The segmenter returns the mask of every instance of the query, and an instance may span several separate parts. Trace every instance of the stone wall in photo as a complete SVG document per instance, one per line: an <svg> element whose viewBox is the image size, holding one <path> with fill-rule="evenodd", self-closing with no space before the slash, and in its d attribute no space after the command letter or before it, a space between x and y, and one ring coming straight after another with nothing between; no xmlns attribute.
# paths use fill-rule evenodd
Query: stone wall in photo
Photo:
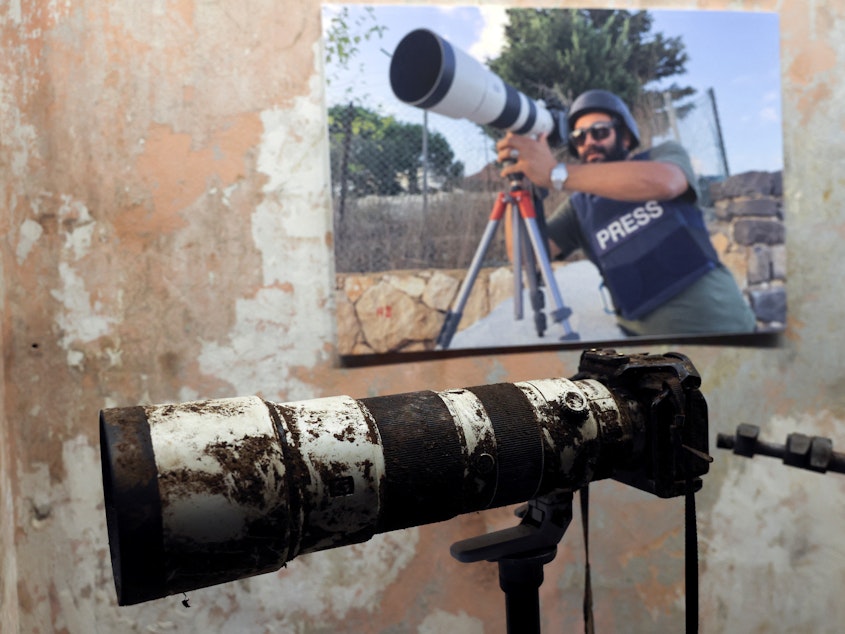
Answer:
<svg viewBox="0 0 845 634"><path fill-rule="evenodd" d="M711 224L714 228L712 239L722 260L733 272L756 316L759 331L781 330L785 327L787 306L786 296L786 232L784 220L782 172L747 172L729 178L722 182L711 185L710 190L715 218Z"/></svg>
<svg viewBox="0 0 845 634"><path fill-rule="evenodd" d="M336 286L339 354L344 355L377 354L433 350L447 312L454 302L467 271L462 269L423 269L357 274L337 273ZM733 176L720 183L711 185L710 191L713 207L707 210L713 243L722 261L732 272L757 318L758 330L762 332L782 330L786 321L786 251L782 201L782 173L749 172ZM482 268L473 284L458 330L465 329L483 317L513 293L513 272L509 266L494 268Z"/></svg>

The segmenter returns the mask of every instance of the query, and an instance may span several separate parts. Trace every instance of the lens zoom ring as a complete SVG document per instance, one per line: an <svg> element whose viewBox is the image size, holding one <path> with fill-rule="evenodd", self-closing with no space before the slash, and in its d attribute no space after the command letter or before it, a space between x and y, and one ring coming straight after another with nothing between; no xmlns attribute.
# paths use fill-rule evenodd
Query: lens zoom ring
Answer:
<svg viewBox="0 0 845 634"><path fill-rule="evenodd" d="M442 399L434 392L417 392L409 394L363 399L358 401L370 411L377 425L383 446L385 464L384 505L377 532L384 532L448 519L464 511L462 501L464 467L462 445L452 416Z"/></svg>
<svg viewBox="0 0 845 634"><path fill-rule="evenodd" d="M543 447L540 427L537 423L536 413L523 392L513 384L499 384L468 388L481 401L491 421L496 439L498 475L496 493L490 507L494 507L526 501L537 489L542 479L543 461Z"/></svg>

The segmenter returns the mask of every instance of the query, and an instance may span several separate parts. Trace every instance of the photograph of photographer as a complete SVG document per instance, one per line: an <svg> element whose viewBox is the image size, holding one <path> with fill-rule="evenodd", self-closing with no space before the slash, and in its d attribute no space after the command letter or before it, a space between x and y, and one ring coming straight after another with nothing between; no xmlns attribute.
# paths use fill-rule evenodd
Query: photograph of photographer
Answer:
<svg viewBox="0 0 845 634"><path fill-rule="evenodd" d="M576 97L568 111L569 152L580 161L572 168L554 158L543 134L538 139L511 133L497 143L499 161L506 163L501 176L522 173L536 186L574 192L549 221L547 230L552 256L566 256L580 248L599 269L612 299L621 329L628 335L747 333L755 331L756 319L729 270L722 265L710 239L701 209L696 204L701 197L689 157L680 144L670 140L648 150L633 154L640 144L638 127L624 101L609 91L591 89Z"/></svg>
<svg viewBox="0 0 845 634"><path fill-rule="evenodd" d="M786 322L786 275L783 214L778 22L775 13L411 7L324 4L323 20L334 227L339 352L344 356L538 346L567 346L620 341L696 339L781 331Z"/></svg>

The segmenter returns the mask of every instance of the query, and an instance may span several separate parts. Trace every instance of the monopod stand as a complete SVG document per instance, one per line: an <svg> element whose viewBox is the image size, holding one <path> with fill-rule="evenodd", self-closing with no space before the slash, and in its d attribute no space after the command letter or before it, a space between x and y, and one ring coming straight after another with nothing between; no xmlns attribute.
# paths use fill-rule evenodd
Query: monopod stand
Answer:
<svg viewBox="0 0 845 634"><path fill-rule="evenodd" d="M455 559L464 563L470 563L484 560L498 563L500 588L505 592L507 633L512 634L540 634L539 588L544 580L543 566L553 560L557 552L557 545L562 538L572 518L572 492L557 492L535 499L516 510L522 520L517 526L457 542L451 546L450 552Z"/></svg>
<svg viewBox="0 0 845 634"><path fill-rule="evenodd" d="M568 319L572 312L563 302L552 271L543 237L539 228L531 193L522 187L522 174L511 175L511 185L508 192L500 192L494 204L484 233L471 262L467 275L463 281L453 307L448 312L436 342L436 349L444 350L448 348L459 324L481 265L495 233L506 212L510 209L509 220L512 224L514 283L514 316L517 321L523 319L522 284L522 265L527 266L527 275L536 331L540 338L544 335L547 323L544 312L544 297L538 283L537 266L539 265L544 283L551 293L555 308L551 313L553 320L562 323L564 330L563 340L579 340L579 335L571 330Z"/></svg>

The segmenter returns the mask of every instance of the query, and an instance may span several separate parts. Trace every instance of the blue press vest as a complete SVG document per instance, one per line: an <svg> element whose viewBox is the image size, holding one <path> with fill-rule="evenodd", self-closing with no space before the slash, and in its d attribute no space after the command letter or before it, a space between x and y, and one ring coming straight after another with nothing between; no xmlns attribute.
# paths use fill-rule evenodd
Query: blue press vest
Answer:
<svg viewBox="0 0 845 634"><path fill-rule="evenodd" d="M624 318L633 320L641 318L683 290L718 265L719 260L710 240L701 211L696 205L679 199L638 203L622 202L583 193L575 193L570 197L582 230L585 251L589 258L599 269L617 310Z"/></svg>

